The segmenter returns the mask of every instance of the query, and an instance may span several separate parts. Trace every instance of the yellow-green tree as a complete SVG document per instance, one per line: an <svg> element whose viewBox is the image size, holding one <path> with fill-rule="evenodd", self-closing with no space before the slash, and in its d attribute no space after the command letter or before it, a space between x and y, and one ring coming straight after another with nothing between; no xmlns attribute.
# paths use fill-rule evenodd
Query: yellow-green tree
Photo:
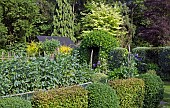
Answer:
<svg viewBox="0 0 170 108"><path fill-rule="evenodd" d="M84 33L90 32L91 30L95 30L95 29L99 30L103 30L108 32L113 35L113 36L118 37L122 35L125 35L126 33L123 27L122 26L124 22L123 23L123 18L121 14L121 9L115 2L115 5L114 6L110 6L109 4L100 3L92 2L88 4L87 4L86 8L88 9L88 13L83 13L84 16L86 16L82 18L83 32Z"/></svg>

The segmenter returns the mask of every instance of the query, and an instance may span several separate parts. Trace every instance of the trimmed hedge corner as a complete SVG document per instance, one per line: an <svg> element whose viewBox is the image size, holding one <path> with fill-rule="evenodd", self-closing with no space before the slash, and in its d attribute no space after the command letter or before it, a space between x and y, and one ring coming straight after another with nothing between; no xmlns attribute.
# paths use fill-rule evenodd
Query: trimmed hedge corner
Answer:
<svg viewBox="0 0 170 108"><path fill-rule="evenodd" d="M125 48L124 48L119 47L115 48L110 51L108 59L109 69L114 70L115 68L119 68L122 64L122 62L124 62L127 58L128 50Z"/></svg>
<svg viewBox="0 0 170 108"><path fill-rule="evenodd" d="M120 100L120 107L123 108L141 108L143 107L144 93L144 81L141 79L136 78L132 78L130 79L124 79L122 80L120 79L112 81L109 81L109 85L114 89L115 89L118 96Z"/></svg>
<svg viewBox="0 0 170 108"><path fill-rule="evenodd" d="M57 89L50 90L45 92L46 91L40 91L34 94L33 99L33 107L38 108L87 108L88 106L88 91L83 88L84 87L76 86L71 86L73 87L68 87Z"/></svg>
<svg viewBox="0 0 170 108"><path fill-rule="evenodd" d="M145 93L144 104L143 108L157 108L160 102L163 98L164 89L163 87L163 83L160 77L156 75L147 73L145 74L143 74L138 77L138 78L142 78L140 79L144 80L145 84Z"/></svg>
<svg viewBox="0 0 170 108"><path fill-rule="evenodd" d="M0 108L32 108L31 102L18 97L10 97L8 98L1 98L0 101Z"/></svg>
<svg viewBox="0 0 170 108"><path fill-rule="evenodd" d="M88 96L89 97L88 101L89 99L88 104L88 108L119 108L119 100L117 96L115 91L112 88L105 84L99 83L93 83L95 84L91 84L85 88L89 91Z"/></svg>

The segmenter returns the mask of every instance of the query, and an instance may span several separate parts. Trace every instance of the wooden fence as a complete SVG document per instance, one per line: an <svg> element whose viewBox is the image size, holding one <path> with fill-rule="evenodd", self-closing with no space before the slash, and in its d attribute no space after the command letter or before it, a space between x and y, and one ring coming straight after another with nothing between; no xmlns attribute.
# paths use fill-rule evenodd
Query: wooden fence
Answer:
<svg viewBox="0 0 170 108"><path fill-rule="evenodd" d="M2 52L0 56L0 61L8 60L12 59L16 58L15 59L24 57L28 58L33 57L35 57L35 54L34 56L30 56L27 54L23 52L18 53L14 52ZM40 54L40 51L36 57L43 57L47 56L51 58L52 59L54 59L55 55L56 54L48 54L48 53L44 51L43 54Z"/></svg>

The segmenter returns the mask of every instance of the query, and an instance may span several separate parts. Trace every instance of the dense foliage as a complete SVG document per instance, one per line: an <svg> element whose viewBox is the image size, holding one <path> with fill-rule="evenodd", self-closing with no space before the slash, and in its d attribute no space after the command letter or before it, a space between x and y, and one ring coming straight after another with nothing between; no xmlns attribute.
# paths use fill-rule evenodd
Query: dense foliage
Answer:
<svg viewBox="0 0 170 108"><path fill-rule="evenodd" d="M107 85L99 83L96 83L88 85L86 89L89 91L88 96L88 108L119 108L119 101L115 91L110 87Z"/></svg>
<svg viewBox="0 0 170 108"><path fill-rule="evenodd" d="M15 97L11 97L7 98L1 98L0 101L0 108L32 108L31 102L27 100L21 99L23 98Z"/></svg>
<svg viewBox="0 0 170 108"><path fill-rule="evenodd" d="M123 61L124 63L127 58L127 56L128 52L126 48L117 47L117 48L112 49L109 54L108 61L109 65L109 69L114 70L116 68L118 68L122 65Z"/></svg>
<svg viewBox="0 0 170 108"><path fill-rule="evenodd" d="M64 88L56 89L45 91L39 91L34 94L33 99L33 107L38 108L88 108L88 91L83 88L79 86L71 86L73 87L68 87Z"/></svg>
<svg viewBox="0 0 170 108"><path fill-rule="evenodd" d="M82 83L90 81L90 77L92 73L91 69L87 65L83 63L79 64L79 62L76 55L72 56L73 55L70 55L61 54L56 57L56 61L52 60L48 57L30 58L17 58L13 60L0 62L0 87L1 85L0 91L0 95L5 95L10 94L21 93L34 90L37 89L47 89L64 86L68 86L70 85Z"/></svg>
<svg viewBox="0 0 170 108"><path fill-rule="evenodd" d="M148 74L143 74L138 77L141 78L145 83L145 88L144 103L143 108L154 108L158 107L159 103L163 98L164 89L163 87L163 83L160 77L156 75L152 74L150 74L146 73Z"/></svg>
<svg viewBox="0 0 170 108"><path fill-rule="evenodd" d="M133 53L138 54L138 55L141 60L137 62L137 67L139 71L139 73L144 73L148 70L155 70L159 76L160 75L164 80L169 80L169 69L170 71L169 64L170 61L169 56L169 47L138 47L133 49Z"/></svg>
<svg viewBox="0 0 170 108"><path fill-rule="evenodd" d="M145 94L144 90L145 84L144 86L144 81L140 79L134 78L130 78L132 79L125 79L121 80L121 79L110 81L109 80L109 85L114 89L115 89L116 92L120 100L120 104L121 108L143 108L144 92ZM150 101L149 99L148 101Z"/></svg>
<svg viewBox="0 0 170 108"><path fill-rule="evenodd" d="M84 17L82 18L83 32L90 32L92 30L103 30L107 32L116 37L117 37L126 33L122 28L121 25L123 25L123 19L120 13L120 8L116 3L114 7L110 6L110 5L99 2L100 3L95 2L91 2L86 6L88 11L89 11L86 15L84 12Z"/></svg>
<svg viewBox="0 0 170 108"><path fill-rule="evenodd" d="M50 54L54 53L57 49L58 47L59 49L60 43L60 42L56 40L53 39L51 40L46 39L46 41L42 42L40 48L41 52L45 52L44 51L49 54Z"/></svg>
<svg viewBox="0 0 170 108"><path fill-rule="evenodd" d="M69 37L73 40L75 41L74 34L74 17L73 10L71 6L68 2L67 0L56 0L56 10L53 17L54 18L53 22L54 28L52 35L54 36L58 36Z"/></svg>

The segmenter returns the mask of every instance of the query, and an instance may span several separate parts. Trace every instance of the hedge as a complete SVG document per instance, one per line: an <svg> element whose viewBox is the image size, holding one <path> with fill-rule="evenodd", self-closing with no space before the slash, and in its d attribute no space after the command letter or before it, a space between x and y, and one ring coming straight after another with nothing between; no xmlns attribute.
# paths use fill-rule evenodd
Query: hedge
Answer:
<svg viewBox="0 0 170 108"><path fill-rule="evenodd" d="M144 73L148 70L156 70L158 75L159 75L165 80L170 79L169 77L170 75L169 73L170 69L170 47L137 47L132 50L133 53L138 54L141 59L142 59L141 61L136 64L138 64L137 66L140 73Z"/></svg>
<svg viewBox="0 0 170 108"><path fill-rule="evenodd" d="M144 104L143 108L157 108L160 102L163 98L164 89L163 87L163 83L160 77L156 75L147 73L146 74L142 74L137 78L141 78L145 83L145 93L144 98L145 96L144 100Z"/></svg>
<svg viewBox="0 0 170 108"><path fill-rule="evenodd" d="M158 62L158 56L159 48L157 47L139 47L132 49L132 51L134 54L138 54L141 59L142 60L138 62L137 67L140 73L144 73L148 70L147 67L148 67L147 64L154 63L152 64L157 64Z"/></svg>
<svg viewBox="0 0 170 108"><path fill-rule="evenodd" d="M39 91L34 94L32 104L33 102L33 107L38 108L87 108L88 106L88 91L83 88L79 86L71 86L73 87L68 87L57 89L55 89L47 91Z"/></svg>
<svg viewBox="0 0 170 108"><path fill-rule="evenodd" d="M109 54L108 61L109 68L110 70L114 70L115 68L119 68L122 64L123 61L124 63L127 58L127 56L128 52L126 48L122 48L118 47L113 49L112 49Z"/></svg>
<svg viewBox="0 0 170 108"><path fill-rule="evenodd" d="M86 89L89 91L88 96L88 108L119 108L119 101L117 96L115 90L114 90L108 85L100 83L96 83L88 85Z"/></svg>
<svg viewBox="0 0 170 108"><path fill-rule="evenodd" d="M121 79L123 80L119 79L117 80L109 81L109 85L114 89L115 89L118 96L120 100L120 107L123 108L141 108L143 107L144 91L144 81L141 79L135 78L131 78L129 79Z"/></svg>
<svg viewBox="0 0 170 108"><path fill-rule="evenodd" d="M1 98L0 101L0 108L32 108L31 102L18 97L10 97L8 98Z"/></svg>

